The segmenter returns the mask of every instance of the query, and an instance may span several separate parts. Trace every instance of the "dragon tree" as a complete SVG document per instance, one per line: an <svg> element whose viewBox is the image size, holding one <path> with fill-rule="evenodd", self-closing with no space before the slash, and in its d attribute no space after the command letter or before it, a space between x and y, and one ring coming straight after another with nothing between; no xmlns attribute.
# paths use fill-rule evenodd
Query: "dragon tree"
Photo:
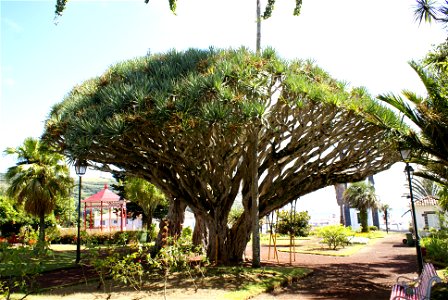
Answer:
<svg viewBox="0 0 448 300"><path fill-rule="evenodd" d="M209 235L207 253L209 259L224 262L240 261L251 232L251 175L250 170L252 133L256 131L258 139L258 182L254 182L259 194L259 214L260 218L301 196L336 183L354 182L386 169L399 160L394 132L401 124L393 113L377 103L361 88L349 89L310 61L284 61L271 49L265 49L259 56L244 48L223 50L219 49L176 51L141 57L119 63L111 67L103 74L74 87L61 103L54 106L46 122L44 137L56 145L72 160L85 159L105 170L117 170L148 180L162 190L173 202L183 201L205 222ZM228 227L228 214L237 197L242 200L244 212L232 226Z"/></svg>

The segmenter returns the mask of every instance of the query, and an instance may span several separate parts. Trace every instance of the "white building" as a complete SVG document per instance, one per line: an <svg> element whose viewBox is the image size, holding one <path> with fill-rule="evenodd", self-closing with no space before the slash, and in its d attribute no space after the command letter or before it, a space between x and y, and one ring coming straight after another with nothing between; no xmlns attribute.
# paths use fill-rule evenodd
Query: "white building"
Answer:
<svg viewBox="0 0 448 300"><path fill-rule="evenodd" d="M431 228L440 229L440 225L438 213L442 211L438 204L437 199L430 196L428 196L416 201L415 202L415 206L417 225L418 230L420 231L425 229L426 230Z"/></svg>

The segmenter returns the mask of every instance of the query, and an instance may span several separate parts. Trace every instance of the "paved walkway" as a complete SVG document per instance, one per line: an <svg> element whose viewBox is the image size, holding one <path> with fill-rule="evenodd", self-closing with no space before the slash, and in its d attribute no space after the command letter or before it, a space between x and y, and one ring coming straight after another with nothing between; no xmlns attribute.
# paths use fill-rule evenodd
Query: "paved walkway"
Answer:
<svg viewBox="0 0 448 300"><path fill-rule="evenodd" d="M390 288L398 275L416 276L417 267L415 247L407 247L402 243L403 235L394 233L364 248L349 257L337 257L303 254L296 254L296 260L292 265L307 267L314 270L313 274L287 287L279 289L271 293L264 293L252 299L259 300L284 299L360 299L364 300L377 299L389 299ZM289 253L279 252L280 263L289 265ZM266 264L268 247L262 247L262 262ZM271 261L273 265L278 265L276 261Z"/></svg>

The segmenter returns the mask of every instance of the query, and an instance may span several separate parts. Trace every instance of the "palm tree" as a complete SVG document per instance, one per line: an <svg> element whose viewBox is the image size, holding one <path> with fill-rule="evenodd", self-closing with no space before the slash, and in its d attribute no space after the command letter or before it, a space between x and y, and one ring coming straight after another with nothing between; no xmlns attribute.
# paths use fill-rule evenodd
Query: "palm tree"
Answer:
<svg viewBox="0 0 448 300"><path fill-rule="evenodd" d="M431 197L437 199L438 197L439 192L441 188L440 185L433 181L425 178L415 178L412 183L413 192L414 198L417 201L424 198L429 197Z"/></svg>
<svg viewBox="0 0 448 300"><path fill-rule="evenodd" d="M388 221L389 215L389 211L391 210L389 205L387 204L382 204L379 209L383 212L383 215L386 227L386 231L387 233L389 232Z"/></svg>
<svg viewBox="0 0 448 300"><path fill-rule="evenodd" d="M448 2L445 1L445 4L439 6L436 0L417 0L417 4L415 8L414 13L415 20L420 23L424 20L425 22L430 23L433 21L438 22L444 24L448 23Z"/></svg>
<svg viewBox="0 0 448 300"><path fill-rule="evenodd" d="M39 218L39 243L43 245L45 238L45 216L49 214L54 210L58 197L67 197L73 185L73 180L70 176L68 167L63 161L64 157L60 154L50 151L43 143L36 139L32 138L26 138L22 146L14 148L6 148L5 153L9 155L17 155L17 164L9 168L5 176L10 185L7 190L8 196L15 199L19 204L23 204L26 212Z"/></svg>
<svg viewBox="0 0 448 300"><path fill-rule="evenodd" d="M369 208L372 209L378 207L378 201L376 197L374 187L369 183L362 181L351 184L348 188L344 193L344 198L346 202L350 204L350 206L359 210L360 212L360 219L362 227L362 232L369 232L368 223L368 217L367 212Z"/></svg>
<svg viewBox="0 0 448 300"><path fill-rule="evenodd" d="M410 91L403 91L402 93L406 99L391 94L387 94L378 96L379 99L395 107L405 118L419 129L419 132L412 130L398 132L399 139L417 154L412 161L426 167L423 171L415 172L415 175L429 179L440 183L444 185L448 184L448 106L447 87L448 79L447 64L448 62L446 53L447 45L446 41L436 53L430 53L427 57L424 64L413 62L408 63L419 76L427 91L427 97L421 97Z"/></svg>

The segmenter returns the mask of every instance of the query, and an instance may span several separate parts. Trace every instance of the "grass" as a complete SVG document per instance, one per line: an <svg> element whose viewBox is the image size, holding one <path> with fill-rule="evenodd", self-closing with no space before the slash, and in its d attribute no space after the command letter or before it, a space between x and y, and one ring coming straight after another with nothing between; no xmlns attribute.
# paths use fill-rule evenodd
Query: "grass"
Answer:
<svg viewBox="0 0 448 300"><path fill-rule="evenodd" d="M3 249L0 264L0 273L2 277L19 276L29 273L34 273L38 272L40 273L53 270L74 267L75 263L76 254L75 250L66 250L62 247L58 250L49 250L44 253L39 253L32 248L21 247L15 248Z"/></svg>
<svg viewBox="0 0 448 300"><path fill-rule="evenodd" d="M249 299L261 293L274 290L274 289L298 279L302 278L311 273L311 270L301 268L272 267L268 268L257 269L245 268L242 269L244 272L250 274L253 279L253 281L247 283L233 291L228 292L221 297L224 299ZM228 268L225 272L229 272Z"/></svg>
<svg viewBox="0 0 448 300"><path fill-rule="evenodd" d="M319 255L334 256L349 256L357 252L366 246L367 244L351 244L344 247L333 250L329 249L327 245L321 243L319 238L313 235L307 237L303 237L295 238L294 241L295 247L290 246L290 238L286 236L281 236L277 237L277 250L283 252L293 252L298 253ZM368 233L356 233L355 237L360 237L369 238L370 240L368 244L370 244L374 243L376 239L383 238L386 236L386 233L381 231L372 231ZM269 242L269 237L265 239L264 245L267 246Z"/></svg>

